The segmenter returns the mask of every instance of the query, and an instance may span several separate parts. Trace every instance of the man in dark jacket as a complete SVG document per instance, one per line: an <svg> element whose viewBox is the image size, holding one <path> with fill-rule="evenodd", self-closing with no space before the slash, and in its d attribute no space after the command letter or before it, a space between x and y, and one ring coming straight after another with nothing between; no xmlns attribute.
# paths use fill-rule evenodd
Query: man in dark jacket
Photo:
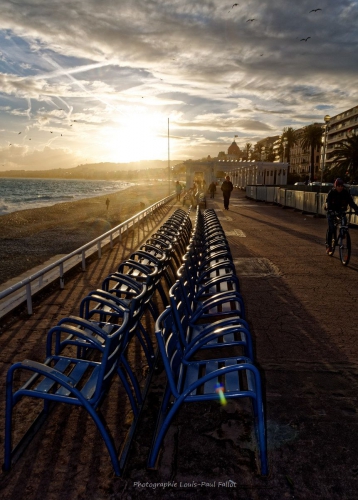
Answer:
<svg viewBox="0 0 358 500"><path fill-rule="evenodd" d="M225 210L229 210L229 202L232 190L233 190L233 185L231 181L229 176L226 176L225 180L222 184L221 189L223 191L224 203L224 208Z"/></svg>
<svg viewBox="0 0 358 500"><path fill-rule="evenodd" d="M328 193L326 200L327 217L328 225L328 233L326 245L327 249L326 250L328 254L332 252L332 247L331 249L330 243L332 240L332 236L334 233L334 216L333 212L341 212L347 210L348 205L355 210L356 214L358 211L358 207L353 200L351 194L344 188L344 184L343 179L337 178L334 184L334 188Z"/></svg>

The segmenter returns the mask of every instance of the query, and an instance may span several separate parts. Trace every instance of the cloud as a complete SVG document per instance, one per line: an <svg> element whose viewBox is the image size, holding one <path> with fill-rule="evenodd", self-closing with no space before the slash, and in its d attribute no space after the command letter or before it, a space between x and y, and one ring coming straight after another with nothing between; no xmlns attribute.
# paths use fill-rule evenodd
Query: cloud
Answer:
<svg viewBox="0 0 358 500"><path fill-rule="evenodd" d="M354 0L322 0L319 13L310 13L312 2L308 0L289 4L283 0L266 1L252 0L232 9L220 0L204 0L197 2L186 0L124 0L120 2L88 0L53 1L49 2L21 2L21 8L14 2L4 2L0 22L0 127L5 130L0 147L9 142L14 131L26 128L37 134L34 148L42 149L48 142L49 126L59 134L66 132L66 147L77 158L77 151L90 150L95 156L94 144L106 134L112 137L105 147L97 143L98 155L116 156L119 147L113 137L129 129L140 138L149 134L143 128L159 129L160 120L164 131L168 116L177 137L173 138L173 151L182 157L195 157L195 145L201 153L214 154L209 148L234 131L240 136L251 141L280 133L285 126L300 127L322 119L326 109L333 115L357 105L358 31L358 3ZM165 139L161 130L156 137ZM133 125L134 117L138 117L137 126ZM300 39L310 37L306 43ZM227 149L224 143L219 150Z"/></svg>

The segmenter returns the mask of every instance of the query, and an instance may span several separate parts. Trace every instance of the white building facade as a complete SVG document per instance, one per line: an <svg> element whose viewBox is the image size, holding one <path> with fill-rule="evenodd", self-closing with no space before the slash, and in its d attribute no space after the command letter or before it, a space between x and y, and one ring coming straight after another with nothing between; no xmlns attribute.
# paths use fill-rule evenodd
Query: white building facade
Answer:
<svg viewBox="0 0 358 500"><path fill-rule="evenodd" d="M240 162L233 164L232 163L225 165L226 162L220 162L221 165L220 169L225 171L231 178L233 185L245 190L247 185L287 185L287 179L288 163L271 162L262 162L256 161L254 162Z"/></svg>

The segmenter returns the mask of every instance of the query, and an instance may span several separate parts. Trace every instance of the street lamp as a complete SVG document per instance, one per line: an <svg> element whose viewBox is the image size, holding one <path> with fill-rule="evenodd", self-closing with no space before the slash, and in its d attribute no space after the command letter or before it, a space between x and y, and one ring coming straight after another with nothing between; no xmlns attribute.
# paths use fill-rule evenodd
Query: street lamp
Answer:
<svg viewBox="0 0 358 500"><path fill-rule="evenodd" d="M323 138L322 136L323 142L323 154L322 161L321 176L321 180L319 188L319 193L318 191L317 195L316 213L318 217L318 213L319 203L321 197L323 178L323 173L325 169L325 161L326 149L327 141L328 125L331 118L328 114L324 118L325 124L326 122L325 129L325 133Z"/></svg>
<svg viewBox="0 0 358 500"><path fill-rule="evenodd" d="M284 162L286 150L288 142L285 138L282 142L283 147L283 151L282 162Z"/></svg>
<svg viewBox="0 0 358 500"><path fill-rule="evenodd" d="M323 140L323 154L322 161L321 176L321 180L320 191L321 193L321 189L323 180L323 173L325 169L325 157L326 153L327 141L328 125L331 118L328 114L324 118L325 124L326 122L325 128L325 132Z"/></svg>

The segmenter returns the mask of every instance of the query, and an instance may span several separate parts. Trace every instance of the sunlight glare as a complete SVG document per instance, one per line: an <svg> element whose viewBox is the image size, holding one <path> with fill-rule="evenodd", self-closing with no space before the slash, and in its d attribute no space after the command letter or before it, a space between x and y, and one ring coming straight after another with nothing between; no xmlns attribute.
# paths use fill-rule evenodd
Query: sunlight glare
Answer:
<svg viewBox="0 0 358 500"><path fill-rule="evenodd" d="M114 127L106 130L105 146L106 150L105 156L115 162L126 162L157 159L164 159L167 155L167 119L162 113L150 113L141 111L141 112L129 115L128 114L118 117L118 127Z"/></svg>

